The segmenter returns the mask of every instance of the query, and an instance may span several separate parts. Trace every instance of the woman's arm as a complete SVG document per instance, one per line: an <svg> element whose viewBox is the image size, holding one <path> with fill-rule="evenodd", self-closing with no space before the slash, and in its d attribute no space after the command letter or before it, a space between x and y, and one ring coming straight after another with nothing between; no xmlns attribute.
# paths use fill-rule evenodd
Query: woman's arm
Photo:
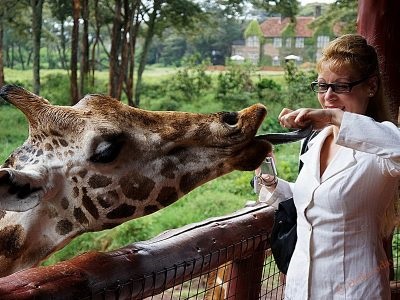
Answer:
<svg viewBox="0 0 400 300"><path fill-rule="evenodd" d="M400 129L390 122L378 122L366 116L353 113L345 112L342 119L336 143L340 145L360 151L374 154L380 157L383 169L387 171L393 176L400 176Z"/></svg>

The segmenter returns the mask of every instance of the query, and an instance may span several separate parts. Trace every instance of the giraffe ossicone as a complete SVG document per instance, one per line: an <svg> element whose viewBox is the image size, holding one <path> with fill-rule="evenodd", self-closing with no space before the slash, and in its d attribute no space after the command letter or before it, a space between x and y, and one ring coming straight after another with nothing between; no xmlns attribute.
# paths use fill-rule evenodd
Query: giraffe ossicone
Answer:
<svg viewBox="0 0 400 300"><path fill-rule="evenodd" d="M210 114L200 114L180 112L162 112L148 111L130 107L112 98L102 95L88 95L74 106L54 106L48 101L18 86L8 85L1 89L0 96L23 112L29 121L29 136L22 146L12 152L0 169L0 277L36 265L54 251L62 247L74 237L84 232L100 230L113 227L131 219L150 214L172 203L190 191L208 181L235 170L254 170L271 149L271 144L264 139L257 139L255 135L266 114L266 108L259 103L237 112L222 112Z"/></svg>

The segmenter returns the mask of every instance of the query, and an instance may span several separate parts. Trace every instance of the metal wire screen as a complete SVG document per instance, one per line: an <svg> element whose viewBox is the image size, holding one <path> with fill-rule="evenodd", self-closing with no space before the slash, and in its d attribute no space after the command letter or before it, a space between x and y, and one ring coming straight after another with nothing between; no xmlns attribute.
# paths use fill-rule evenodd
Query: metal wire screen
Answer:
<svg viewBox="0 0 400 300"><path fill-rule="evenodd" d="M119 283L111 289L103 290L102 292L85 299L152 299L156 300L165 299L206 299L210 300L223 299L254 299L254 297L238 295L237 286L237 282L245 278L253 278L255 273L259 273L262 281L257 283L257 291L258 299L283 299L283 278L276 267L266 243L255 242L256 239L265 241L265 237L255 236L242 241L240 244L229 245L231 246L214 252L200 258L174 265L165 269L161 272L144 275L140 278L136 278L124 283ZM226 262L226 258L229 257L229 253L237 253L238 249L249 251L247 250L254 245L263 245L252 251L253 255L245 257L235 257L235 261L240 261L245 260L249 262L244 269L237 270L234 263L231 261ZM165 288L157 286L156 282L160 282L160 277L164 279L163 286L171 286L171 284L166 282L169 274L182 274L182 272L190 275L190 279L181 282L175 277L172 288ZM216 269L209 269L210 261L217 258L222 264ZM197 264L201 265L201 275L193 274L192 271ZM251 258L260 256L264 264L259 263ZM138 287L142 286L140 294L133 294L134 290L138 291ZM155 290L150 296L148 292L149 288ZM160 293L156 291L164 290ZM185 276L179 276L180 279Z"/></svg>

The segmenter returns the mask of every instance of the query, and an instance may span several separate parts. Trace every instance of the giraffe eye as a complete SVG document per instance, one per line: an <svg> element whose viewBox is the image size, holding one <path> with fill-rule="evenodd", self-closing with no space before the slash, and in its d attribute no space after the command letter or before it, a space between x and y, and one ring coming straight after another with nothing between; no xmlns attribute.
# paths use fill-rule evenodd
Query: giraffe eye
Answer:
<svg viewBox="0 0 400 300"><path fill-rule="evenodd" d="M110 163L115 160L118 156L122 148L123 144L123 140L120 138L116 137L109 140L105 140L99 143L96 147L93 154L90 158L89 160L94 163Z"/></svg>

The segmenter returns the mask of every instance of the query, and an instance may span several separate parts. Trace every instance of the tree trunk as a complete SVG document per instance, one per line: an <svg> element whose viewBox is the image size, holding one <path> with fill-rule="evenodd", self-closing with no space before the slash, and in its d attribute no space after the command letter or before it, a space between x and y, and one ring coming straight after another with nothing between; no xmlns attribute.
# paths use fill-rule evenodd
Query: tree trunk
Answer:
<svg viewBox="0 0 400 300"><path fill-rule="evenodd" d="M109 94L110 96L118 99L119 97L117 89L118 85L119 71L120 73L119 66L119 57L121 46L122 17L122 12L121 14L122 7L121 0L115 0L115 4L112 34L111 39L111 46L109 64Z"/></svg>
<svg viewBox="0 0 400 300"><path fill-rule="evenodd" d="M136 13L135 21L135 25L131 27L129 46L130 44L130 53L129 58L130 58L128 74L126 82L128 105L137 107L134 102L133 96L134 94L134 74L135 60L136 38L138 35L139 30L140 26L140 22L139 18L140 14L139 6L138 7Z"/></svg>
<svg viewBox="0 0 400 300"><path fill-rule="evenodd" d="M70 65L71 73L70 81L71 95L71 103L76 104L79 100L78 80L77 76L78 68L78 53L79 31L79 27L80 5L80 0L72 0L73 25L71 39L71 61Z"/></svg>
<svg viewBox="0 0 400 300"><path fill-rule="evenodd" d="M41 44L40 42L41 38L42 16L43 0L31 0L32 14L32 24L33 46L33 90L35 94L40 95L40 50Z"/></svg>
<svg viewBox="0 0 400 300"><path fill-rule="evenodd" d="M61 30L60 28L61 35L60 40L61 38L61 62L62 68L66 70L68 69L67 67L66 50L66 46L65 29L64 24L65 20L61 20L60 24Z"/></svg>
<svg viewBox="0 0 400 300"><path fill-rule="evenodd" d="M400 78L400 60L398 56L400 52L400 31L398 27L399 23L400 1L382 0L359 0L358 5L358 32L362 35L376 48L380 62L380 68L382 75L383 87L388 100L392 118L400 123L399 107L400 109L400 87L398 83L398 78Z"/></svg>
<svg viewBox="0 0 400 300"><path fill-rule="evenodd" d="M96 62L97 61L96 56L96 50L99 43L100 37L100 25L98 13L98 6L99 2L98 0L94 0L94 9L95 29L95 35L93 44L92 49L91 58L91 62L90 67L92 72L91 77L91 86L94 86L95 82L95 78Z"/></svg>
<svg viewBox="0 0 400 300"><path fill-rule="evenodd" d="M81 55L80 76L80 94L81 96L85 94L85 89L89 73L89 17L89 0L82 0L82 10L81 8L83 23L83 29L81 49Z"/></svg>
<svg viewBox="0 0 400 300"><path fill-rule="evenodd" d="M161 6L164 0L155 0L152 13L151 12L150 18L147 24L148 25L144 43L140 58L138 69L136 85L135 92L135 104L138 108L140 104L140 98L142 82L142 76L146 65L147 57L148 52L154 35L155 29L155 25L157 17L161 8Z"/></svg>
<svg viewBox="0 0 400 300"><path fill-rule="evenodd" d="M3 23L0 19L0 89L5 83L4 70L3 53L3 37L4 33L3 28Z"/></svg>

